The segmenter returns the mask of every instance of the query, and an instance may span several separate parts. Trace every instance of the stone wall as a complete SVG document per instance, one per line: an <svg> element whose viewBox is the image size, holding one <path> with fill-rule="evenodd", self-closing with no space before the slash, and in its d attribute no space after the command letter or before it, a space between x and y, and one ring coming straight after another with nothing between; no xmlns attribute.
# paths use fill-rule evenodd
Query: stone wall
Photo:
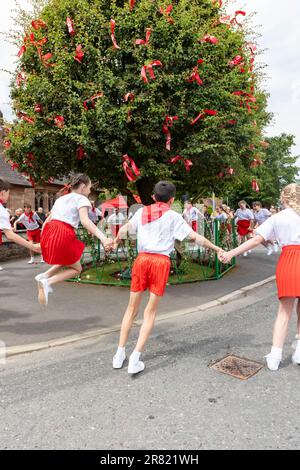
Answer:
<svg viewBox="0 0 300 470"><path fill-rule="evenodd" d="M29 253L27 249L23 247L12 242L7 241L3 235L3 243L0 247L0 263L6 261L13 259L23 258L29 256ZM22 237L26 238L26 233L24 234L19 233Z"/></svg>

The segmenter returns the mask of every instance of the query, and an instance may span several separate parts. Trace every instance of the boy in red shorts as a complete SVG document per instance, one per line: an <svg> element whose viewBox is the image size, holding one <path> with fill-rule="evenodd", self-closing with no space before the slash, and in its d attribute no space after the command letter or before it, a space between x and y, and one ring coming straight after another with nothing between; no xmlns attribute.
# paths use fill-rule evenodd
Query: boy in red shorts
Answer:
<svg viewBox="0 0 300 470"><path fill-rule="evenodd" d="M18 223L22 223L27 230L27 238L29 242L34 243L40 243L41 231L40 227L41 227L43 223L39 216L34 212L33 212L30 204L24 204L24 213L15 221L14 226L15 231ZM30 250L30 259L27 264L34 264L34 252ZM44 262L42 256L40 262L42 263Z"/></svg>
<svg viewBox="0 0 300 470"><path fill-rule="evenodd" d="M174 184L166 181L161 181L155 185L153 198L156 203L139 209L128 223L121 228L115 240L116 245L125 237L128 231L137 233L138 247L138 256L134 263L132 271L132 282L129 303L123 319L120 335L119 346L113 360L113 368L121 369L126 358L125 347L134 320L137 315L143 292L149 288L150 297L144 312L144 320L140 330L138 341L134 350L129 359L128 374L135 374L144 370L144 363L140 360L140 356L150 335L154 325L158 304L164 293L170 270L170 254L174 249L175 240L181 241L187 238L202 246L218 252L222 250L208 240L196 233L184 220L181 215L170 209L171 204L175 201L176 188Z"/></svg>

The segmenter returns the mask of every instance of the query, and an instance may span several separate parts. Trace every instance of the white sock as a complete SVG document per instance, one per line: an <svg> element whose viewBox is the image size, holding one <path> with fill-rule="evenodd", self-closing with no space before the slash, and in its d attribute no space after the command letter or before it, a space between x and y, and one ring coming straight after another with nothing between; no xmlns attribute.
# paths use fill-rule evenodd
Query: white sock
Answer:
<svg viewBox="0 0 300 470"><path fill-rule="evenodd" d="M139 352L135 350L134 350L131 355L130 358L134 363L137 363L140 359L141 352Z"/></svg>
<svg viewBox="0 0 300 470"><path fill-rule="evenodd" d="M296 350L300 352L300 340L297 340L296 343Z"/></svg>
<svg viewBox="0 0 300 470"><path fill-rule="evenodd" d="M272 346L271 352L270 355L275 358L281 359L282 357L282 353L283 349L281 348L276 347Z"/></svg>
<svg viewBox="0 0 300 470"><path fill-rule="evenodd" d="M116 354L117 356L121 356L125 355L125 347L118 347Z"/></svg>

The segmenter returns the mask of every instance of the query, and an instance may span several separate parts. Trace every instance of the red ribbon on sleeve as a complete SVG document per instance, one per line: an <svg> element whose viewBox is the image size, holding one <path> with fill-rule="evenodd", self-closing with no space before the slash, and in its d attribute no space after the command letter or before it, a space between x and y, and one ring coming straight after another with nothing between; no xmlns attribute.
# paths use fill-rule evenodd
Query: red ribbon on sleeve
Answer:
<svg viewBox="0 0 300 470"><path fill-rule="evenodd" d="M163 133L165 134L166 138L166 149L170 151L171 149L171 133L169 128L173 126L174 121L178 121L179 120L178 116L166 116L165 121L162 127Z"/></svg>
<svg viewBox="0 0 300 470"><path fill-rule="evenodd" d="M113 45L115 49L120 49L120 48L117 43L115 37L115 29L116 23L114 19L111 19L110 21L111 37L113 44Z"/></svg>
<svg viewBox="0 0 300 470"><path fill-rule="evenodd" d="M132 158L127 154L126 154L122 156L123 160L123 164L122 165L124 170L127 177L130 182L134 182L140 175L140 171L139 169Z"/></svg>
<svg viewBox="0 0 300 470"><path fill-rule="evenodd" d="M149 44L150 36L151 38L152 29L150 28L146 28L146 38L145 40L141 39L137 39L135 42L136 45L147 45Z"/></svg>
<svg viewBox="0 0 300 470"><path fill-rule="evenodd" d="M185 168L187 172L190 172L191 167L193 166L193 162L190 160L183 157L179 155L177 155L169 160L169 161L171 164L175 164L179 161L183 161Z"/></svg>
<svg viewBox="0 0 300 470"><path fill-rule="evenodd" d="M76 48L76 53L74 57L74 58L77 62L81 64L84 56L84 53L82 49L82 45L80 43Z"/></svg>
<svg viewBox="0 0 300 470"><path fill-rule="evenodd" d="M72 19L69 17L67 17L66 22L68 29L69 34L72 36L76 35L75 34L75 32Z"/></svg>
<svg viewBox="0 0 300 470"><path fill-rule="evenodd" d="M148 72L151 79L155 79L155 77L153 69L154 66L162 66L162 64L160 61L156 60L147 65L144 65L141 70L141 76L142 78L145 83L148 83L147 72Z"/></svg>

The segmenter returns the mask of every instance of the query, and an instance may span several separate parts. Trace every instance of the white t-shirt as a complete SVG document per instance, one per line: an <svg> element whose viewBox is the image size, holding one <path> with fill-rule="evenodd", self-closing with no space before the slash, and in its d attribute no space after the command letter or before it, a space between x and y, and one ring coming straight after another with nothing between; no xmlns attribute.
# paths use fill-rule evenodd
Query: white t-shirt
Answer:
<svg viewBox="0 0 300 470"><path fill-rule="evenodd" d="M274 215L269 218L261 225L256 229L255 228L255 233L262 236L266 241L271 240L276 240L281 246L292 245L300 245L300 217L293 209L289 208Z"/></svg>
<svg viewBox="0 0 300 470"><path fill-rule="evenodd" d="M246 208L246 209L243 210L239 208L240 209L237 209L234 215L237 219L238 220L253 220L254 218L254 216L251 210Z"/></svg>
<svg viewBox="0 0 300 470"><path fill-rule="evenodd" d="M266 221L272 214L271 213L268 209L264 208L261 208L260 210L256 212L255 210L254 214L254 218L255 222L257 222L259 226L260 225Z"/></svg>
<svg viewBox="0 0 300 470"><path fill-rule="evenodd" d="M92 220L95 224L95 222L99 222L98 221L101 216L101 211L97 208L96 207L94 212L92 209L93 208L91 208L88 213L90 220Z"/></svg>
<svg viewBox="0 0 300 470"><path fill-rule="evenodd" d="M201 215L200 211L195 207L193 207L189 209L185 209L183 213L183 217L186 221L187 223L191 223L198 220Z"/></svg>
<svg viewBox="0 0 300 470"><path fill-rule="evenodd" d="M219 212L216 216L216 220L218 220L222 223L225 223L227 221L228 217L224 212L222 213L219 214Z"/></svg>
<svg viewBox="0 0 300 470"><path fill-rule="evenodd" d="M111 225L123 225L126 219L123 213L119 212L121 213L116 214L114 213L109 216L107 220L107 223Z"/></svg>
<svg viewBox="0 0 300 470"><path fill-rule="evenodd" d="M159 254L169 256L174 249L175 240L181 241L188 237L188 236L192 231L191 227L184 220L181 215L172 210L170 210L163 214L161 218L152 222L142 225L142 213L143 209L139 209L130 221L128 226L135 232L137 232L138 246L138 252L141 252Z"/></svg>
<svg viewBox="0 0 300 470"><path fill-rule="evenodd" d="M38 222L40 222L42 225L42 221L36 213L34 213L32 217L33 221L29 221L29 216L24 213L17 219L16 223L22 223L25 227L26 229L30 231L36 230L41 227L40 226Z"/></svg>
<svg viewBox="0 0 300 470"><path fill-rule="evenodd" d="M9 213L5 207L0 203L0 230L12 230L12 228L10 222L10 217Z"/></svg>
<svg viewBox="0 0 300 470"><path fill-rule="evenodd" d="M74 192L63 196L56 200L54 205L51 211L52 220L58 220L66 223L70 225L75 228L78 228L79 222L80 222L79 209L83 207L91 208L91 204L89 200L86 196L78 194Z"/></svg>

